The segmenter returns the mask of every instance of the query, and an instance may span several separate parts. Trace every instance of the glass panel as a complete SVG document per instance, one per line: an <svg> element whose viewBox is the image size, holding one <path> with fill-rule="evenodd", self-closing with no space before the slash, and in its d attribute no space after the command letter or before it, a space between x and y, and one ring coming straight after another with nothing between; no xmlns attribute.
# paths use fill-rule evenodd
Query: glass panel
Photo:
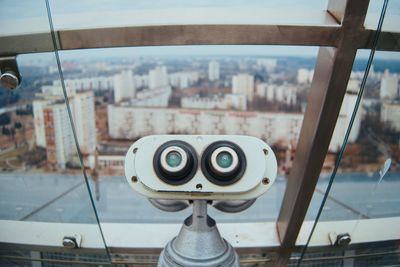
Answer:
<svg viewBox="0 0 400 267"><path fill-rule="evenodd" d="M340 148L333 153L333 164L337 164L335 171L322 174L315 193L312 204L309 209L307 219L315 219L322 198L327 193L327 198L320 215L319 222L309 239L309 244L322 239L328 240L334 246L341 246L336 244L340 234L349 234L352 239L350 245L362 242L370 233L376 240L370 241L380 241L379 236L385 236L392 230L398 232L389 225L377 220L370 229L360 228L361 222L373 222L377 218L392 218L400 216L400 197L398 193L400 189L400 123L399 86L400 64L400 53L376 51L368 73L357 72L357 68L361 66L366 69L365 51L359 51L355 64L335 131L343 138L337 140L333 137L331 144L339 148L342 142L346 142L342 156ZM340 124L342 114L350 114L355 112L354 120L347 139L343 140L349 121L344 124ZM355 110L357 99L364 75L368 75L365 80L365 85L359 108ZM323 231L323 221L337 221L329 234ZM352 265L364 265L369 262L357 258ZM325 192L330 179L335 179L329 192ZM396 4L389 3L387 11L396 10ZM385 252L398 251L399 246L396 244ZM390 239L398 239L397 235L392 235ZM340 232L335 232L334 228L341 229ZM329 161L329 154L324 162ZM306 257L311 249L307 249Z"/></svg>
<svg viewBox="0 0 400 267"><path fill-rule="evenodd" d="M0 224L3 226L11 221L18 221L19 226L23 225L24 229L31 229L32 234L38 231L37 224L31 222L77 223L94 224L95 234L101 242L101 233L97 223L95 211L90 199L75 143L69 116L62 89L60 75L54 53L39 54L18 56L17 61L22 80L21 86L13 91L0 87L0 184ZM1 27L0 36L12 33L29 33L37 31L22 21L34 19L38 31L50 33L49 23L45 1L2 1L0 20ZM36 241L44 243L51 239L47 235L37 234ZM100 243L97 251L107 259L107 255L104 244ZM13 251L11 244L1 243L1 250ZM43 44L52 47L51 39L43 39ZM24 238L17 233L12 240L16 242ZM2 241L9 234L4 231L0 231ZM81 229L77 229L69 235L81 233ZM57 246L62 247L63 241L61 237ZM21 23L10 22L17 18ZM49 82L59 84L53 87ZM44 43L49 40L49 44Z"/></svg>
<svg viewBox="0 0 400 267"><path fill-rule="evenodd" d="M144 136L154 134L247 134L263 139L275 149L279 162L279 177L272 188L249 209L238 214L230 215L210 209L210 214L219 222L238 222L275 221L278 215L286 183L285 177L290 168L302 121L306 98L312 76L317 48L254 46L191 46L171 47L147 47L69 51L60 52L67 89L71 103L77 98L85 97L87 101L84 121L80 124L76 118L76 130L82 132L80 146L85 148L84 161L91 177L92 188L101 222L160 223L180 223L189 214L189 210L173 213L162 212L152 206L145 197L136 194L127 184L124 176L123 163L125 154L132 142ZM238 80L251 81L248 89L235 85Z"/></svg>
<svg viewBox="0 0 400 267"><path fill-rule="evenodd" d="M264 140L273 147L279 162L279 176L267 194L259 198L252 207L240 213L228 214L209 208L209 214L219 223L258 222L276 222L286 185L286 175L291 168L314 68L317 48L261 46L189 46L181 47L171 46L166 47L142 47L65 51L60 52L66 86L72 109L75 99L85 98L85 111L74 115L76 129L80 145L101 225L106 229L106 242L112 242L113 247L124 246L112 236L107 223L143 223L143 229L148 229L145 224L180 224L191 212L190 208L179 212L170 213L158 210L148 200L131 189L124 176L124 157L131 143L144 136L154 134L243 134L255 136ZM133 246L146 242L133 236L128 245ZM234 85L239 80L250 80L248 87ZM148 236L150 240L157 239L159 232ZM140 259L140 255L132 253L131 258Z"/></svg>
<svg viewBox="0 0 400 267"><path fill-rule="evenodd" d="M7 0L2 0L1 3L0 15L1 25L0 36L7 35L27 34L32 33L36 33L40 32L49 33L49 23L47 15L46 6L45 1L35 1L23 0L19 1ZM27 23L28 20L31 23Z"/></svg>
<svg viewBox="0 0 400 267"><path fill-rule="evenodd" d="M382 186L388 186L388 190L377 191L370 195L366 194L374 188L377 168L372 165L373 161L377 160L376 153L371 150L370 139L367 134L370 130L371 126L377 123L381 126L379 115L379 98L381 83L386 70L396 76L400 69L400 55L395 52L382 52L378 51L373 62L369 77L366 81L364 96L360 106L361 111L357 113L344 155L339 168L335 176L335 183L324 207L323 216L319 219L323 221L357 219L360 214L366 215L360 210L366 206L366 201L375 207L370 209L368 217L373 218L396 216L400 213L399 209L379 208L378 204L383 196L389 202L396 202L398 187L394 186L396 182L391 172L387 174L387 184ZM321 202L325 193L341 147L357 98L368 59L368 51L359 50L356 57L351 76L341 110L331 142L329 152L326 157L317 187L306 216L306 220L314 220ZM370 177L369 183L364 177ZM393 180L393 185L388 183ZM374 118L370 116L374 112ZM357 196L354 192L360 192ZM363 197L368 195L367 200Z"/></svg>
<svg viewBox="0 0 400 267"><path fill-rule="evenodd" d="M288 0L276 2L259 0L217 1L208 0L200 1L167 0L149 1L144 0L136 1L128 1L124 0L114 1L71 1L50 1L54 17L55 29L126 26L137 25L169 25L192 24L270 24L285 23L293 25L308 24L337 24L325 11L327 6L327 0L299 1Z"/></svg>
<svg viewBox="0 0 400 267"><path fill-rule="evenodd" d="M398 22L400 21L400 1L389 1L390 3L386 12L385 17L385 21L382 27L382 31L399 32ZM368 10L365 22L365 27L368 29L376 29L378 25L379 18L384 1L385 0L373 0L375 1L370 1Z"/></svg>

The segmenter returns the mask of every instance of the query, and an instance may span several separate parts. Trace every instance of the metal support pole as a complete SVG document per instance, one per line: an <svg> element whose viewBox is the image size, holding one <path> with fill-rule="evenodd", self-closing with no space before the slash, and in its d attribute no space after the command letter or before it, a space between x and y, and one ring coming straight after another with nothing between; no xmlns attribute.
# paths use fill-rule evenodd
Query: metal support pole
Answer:
<svg viewBox="0 0 400 267"><path fill-rule="evenodd" d="M239 266L239 261L238 256L231 245L225 240L221 236L213 219L207 215L207 200L193 200L193 214L185 219L184 223L177 237L169 242L161 253L157 267L175 267L179 266L196 267L228 266L232 267Z"/></svg>

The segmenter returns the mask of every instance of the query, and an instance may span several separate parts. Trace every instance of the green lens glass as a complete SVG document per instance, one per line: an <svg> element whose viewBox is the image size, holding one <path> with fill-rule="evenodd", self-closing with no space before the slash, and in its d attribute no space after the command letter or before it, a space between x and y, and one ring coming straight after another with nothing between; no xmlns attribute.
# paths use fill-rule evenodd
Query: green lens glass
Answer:
<svg viewBox="0 0 400 267"><path fill-rule="evenodd" d="M217 155L216 160L217 164L222 168L227 168L231 166L233 161L233 158L231 154L227 152L222 152Z"/></svg>
<svg viewBox="0 0 400 267"><path fill-rule="evenodd" d="M176 151L172 151L167 154L166 159L167 164L171 167L175 167L179 166L182 161L182 155Z"/></svg>

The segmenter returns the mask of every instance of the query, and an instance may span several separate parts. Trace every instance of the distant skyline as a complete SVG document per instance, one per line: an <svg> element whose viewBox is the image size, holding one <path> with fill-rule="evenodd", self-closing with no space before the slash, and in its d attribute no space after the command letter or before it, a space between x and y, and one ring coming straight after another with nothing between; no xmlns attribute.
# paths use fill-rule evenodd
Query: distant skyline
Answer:
<svg viewBox="0 0 400 267"><path fill-rule="evenodd" d="M168 56L175 57L200 56L211 57L236 56L285 57L285 56L294 57L317 57L318 51L318 47L300 46L285 46L239 45L200 45L198 46L157 46L135 47L109 48L59 51L61 60L88 60L120 58L131 59L142 57L164 57ZM18 59L21 63L41 59L45 61L51 61L54 56L52 52L49 53L27 54L19 56ZM400 60L400 52L389 52L377 51L375 55L375 59L393 60ZM359 50L356 59L368 59L370 51L369 50Z"/></svg>

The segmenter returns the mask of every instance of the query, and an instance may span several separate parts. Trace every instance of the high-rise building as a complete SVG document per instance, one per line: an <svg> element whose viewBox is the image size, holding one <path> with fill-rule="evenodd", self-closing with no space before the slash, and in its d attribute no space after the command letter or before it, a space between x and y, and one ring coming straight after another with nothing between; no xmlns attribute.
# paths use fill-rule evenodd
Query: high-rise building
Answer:
<svg viewBox="0 0 400 267"><path fill-rule="evenodd" d="M395 99L398 95L398 85L399 79L397 75L390 74L388 70L386 69L382 77L380 89L380 98L390 100Z"/></svg>
<svg viewBox="0 0 400 267"><path fill-rule="evenodd" d="M159 88L168 86L168 75L167 68L164 66L156 66L155 68L149 71L149 89L157 89Z"/></svg>
<svg viewBox="0 0 400 267"><path fill-rule="evenodd" d="M285 94L286 88L282 86L276 86L275 89L275 101L279 102L283 102L285 99Z"/></svg>
<svg viewBox="0 0 400 267"><path fill-rule="evenodd" d="M271 84L269 84L266 89L266 97L267 101L271 101L270 102L274 101L275 97L275 85Z"/></svg>
<svg viewBox="0 0 400 267"><path fill-rule="evenodd" d="M32 104L33 105L34 125L35 133L36 145L42 147L46 147L45 129L44 118L43 109L51 102L48 100L34 100Z"/></svg>
<svg viewBox="0 0 400 267"><path fill-rule="evenodd" d="M134 80L136 88L148 87L148 83L149 83L148 79L148 75L135 75L134 78Z"/></svg>
<svg viewBox="0 0 400 267"><path fill-rule="evenodd" d="M258 66L264 69L268 72L270 72L274 71L277 65L277 59L271 58L260 58L259 60L258 58L256 62L257 66Z"/></svg>
<svg viewBox="0 0 400 267"><path fill-rule="evenodd" d="M215 60L213 60L209 62L208 71L208 77L210 81L214 81L219 80L220 76L220 74L219 63Z"/></svg>
<svg viewBox="0 0 400 267"><path fill-rule="evenodd" d="M266 95L268 84L266 83L258 83L256 86L256 95L261 98L267 97L266 96Z"/></svg>
<svg viewBox="0 0 400 267"><path fill-rule="evenodd" d="M312 81L313 76L314 72L315 71L303 68L299 68L297 74L297 82L300 83L311 83Z"/></svg>
<svg viewBox="0 0 400 267"><path fill-rule="evenodd" d="M288 86L287 87L286 86L287 90L285 93L285 97L284 102L288 105L295 105L297 102L297 96L295 88Z"/></svg>
<svg viewBox="0 0 400 267"><path fill-rule="evenodd" d="M258 89L260 92L264 92L266 100L270 102L277 102L284 103L287 105L293 105L297 104L297 88L291 84L289 84L285 82L285 83L281 84L281 85L262 83L258 85ZM265 88L262 91L261 88Z"/></svg>
<svg viewBox="0 0 400 267"><path fill-rule="evenodd" d="M96 128L95 117L94 96L92 91L84 91L86 92L77 93L71 98L70 103L71 108L74 119L74 123L77 137L81 153L85 155L94 153L96 146Z"/></svg>
<svg viewBox="0 0 400 267"><path fill-rule="evenodd" d="M72 130L69 119L68 113L66 107L64 103L56 103L50 105L43 108L43 117L45 132L46 147L47 161L50 166L61 168L65 168L67 163L71 160L73 156L75 151L74 140Z"/></svg>
<svg viewBox="0 0 400 267"><path fill-rule="evenodd" d="M252 99L253 101L254 93L254 77L248 74L239 74L232 77L232 93L235 94L243 94L247 96L247 100L251 101Z"/></svg>
<svg viewBox="0 0 400 267"><path fill-rule="evenodd" d="M330 151L335 151L342 145L343 139L349 126L351 120L352 114L354 111L357 99L357 93L354 88L359 88L359 81L355 80L351 80L350 89L348 85L348 89L343 100L339 115L331 141L330 146ZM348 138L348 142L352 143L356 141L358 137L360 132L362 115L363 111L361 107L360 107L354 119L350 134Z"/></svg>
<svg viewBox="0 0 400 267"><path fill-rule="evenodd" d="M68 161L72 160L75 153L75 143L70 123L69 116L63 97L59 96L39 94L44 99L35 99L33 102L33 108L35 124L35 129L36 145L45 148L47 153L47 158L49 165L59 168L65 168ZM77 137L80 149L84 156L94 153L96 146L96 130L95 121L94 96L92 91L77 92L68 97Z"/></svg>
<svg viewBox="0 0 400 267"><path fill-rule="evenodd" d="M117 103L123 101L121 100L131 99L135 97L136 92L136 88L132 71L131 70L127 70L115 75L114 76L114 101Z"/></svg>
<svg viewBox="0 0 400 267"><path fill-rule="evenodd" d="M177 72L169 74L169 81L170 85L177 88L184 89L189 87L193 84L197 82L199 78L199 76L198 72Z"/></svg>
<svg viewBox="0 0 400 267"><path fill-rule="evenodd" d="M382 104L381 113L381 122L387 123L389 127L391 127L397 131L400 131L400 115L399 117L400 111L400 104L398 103L384 103Z"/></svg>

